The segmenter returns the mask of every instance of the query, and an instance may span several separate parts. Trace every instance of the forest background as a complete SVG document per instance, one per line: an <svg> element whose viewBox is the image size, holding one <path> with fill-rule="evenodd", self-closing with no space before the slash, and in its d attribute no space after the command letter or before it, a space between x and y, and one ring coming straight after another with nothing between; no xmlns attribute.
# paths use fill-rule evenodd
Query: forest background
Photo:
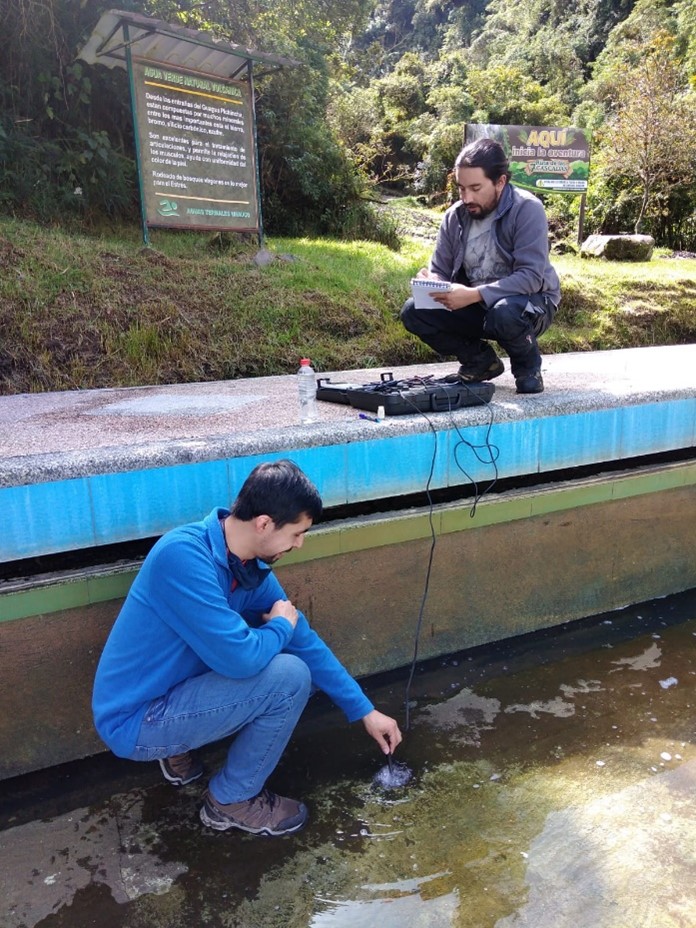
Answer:
<svg viewBox="0 0 696 928"><path fill-rule="evenodd" d="M234 237L163 231L153 237L153 249L138 250L139 209L132 120L126 72L81 63L76 56L109 3L102 0L0 0L3 48L0 54L0 393L214 379L294 371L300 353L310 353L322 370L433 360L430 352L401 328L397 316L409 275L427 259L442 210L452 200L451 166L461 146L465 123L578 126L590 136L593 148L584 232L645 232L654 235L663 260L634 268L588 267L573 255L580 197L544 195L563 296L556 322L545 336L544 352L696 341L696 0L297 0L119 0L118 8L217 34L241 45L293 58L300 64L256 79L259 162L265 228L275 253L289 252L265 270L256 267ZM428 234L412 239L413 223Z"/></svg>
<svg viewBox="0 0 696 928"><path fill-rule="evenodd" d="M448 173L460 147L466 122L521 125L579 126L592 137L592 165L586 222L587 232L645 231L673 250L696 248L696 0L386 0L122 0L118 8L209 31L245 46L292 57L302 64L257 80L258 139L265 220L270 234L325 233L356 237L388 236L368 204L376 185L442 202L448 197ZM0 58L0 211L40 218L138 217L131 109L125 71L85 66L75 57L109 3L98 0L0 0L3 48ZM569 233L574 226L580 198L557 195L545 197L556 234Z"/></svg>

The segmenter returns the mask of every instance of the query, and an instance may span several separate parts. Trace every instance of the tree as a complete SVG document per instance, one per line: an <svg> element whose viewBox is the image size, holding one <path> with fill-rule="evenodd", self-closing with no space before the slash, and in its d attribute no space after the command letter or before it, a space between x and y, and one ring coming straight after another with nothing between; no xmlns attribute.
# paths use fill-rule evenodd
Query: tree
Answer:
<svg viewBox="0 0 696 928"><path fill-rule="evenodd" d="M510 65L494 65L485 69L471 68L468 77L468 90L475 108L471 121L475 122L507 125L564 125L569 117L568 110L560 99L537 81L529 77L526 71L519 67Z"/></svg>
<svg viewBox="0 0 696 928"><path fill-rule="evenodd" d="M622 89L627 82L627 76L642 62L645 52L659 33L675 35L676 24L670 0L638 0L629 16L612 29L602 50L592 67L592 79L585 85L582 95L584 99L598 102L609 108L615 104Z"/></svg>
<svg viewBox="0 0 696 928"><path fill-rule="evenodd" d="M564 0L528 0L524 5L515 0L491 0L486 9L485 24L471 42L470 60L484 70L494 66L514 67L547 88L549 92L571 107L578 103L582 86L587 78L590 64L601 50L607 34L616 22L628 15L634 0L578 0L573 5Z"/></svg>
<svg viewBox="0 0 696 928"><path fill-rule="evenodd" d="M601 135L606 171L632 180L637 189L639 204L634 231L639 232L643 227L646 217L667 208L674 187L692 187L696 181L696 99L687 92L683 75L673 54L674 40L670 34L661 31L643 50L643 54L633 71L630 81L625 81L618 89L614 111Z"/></svg>
<svg viewBox="0 0 696 928"><path fill-rule="evenodd" d="M678 35L678 45L683 58L685 68L691 85L696 89L696 4L691 0L680 0L674 5L677 17Z"/></svg>
<svg viewBox="0 0 696 928"><path fill-rule="evenodd" d="M102 0L2 0L6 54L0 55L0 208L46 219L104 213L137 216L133 132L126 73L74 61L103 11L115 5ZM270 227L285 228L326 226L352 202L359 201L360 180L326 121L328 75L345 34L363 28L372 0L240 0L231 5L228 0L122 0L120 8L209 32L234 42L294 57L305 65L291 74L260 76L256 82L263 191Z"/></svg>

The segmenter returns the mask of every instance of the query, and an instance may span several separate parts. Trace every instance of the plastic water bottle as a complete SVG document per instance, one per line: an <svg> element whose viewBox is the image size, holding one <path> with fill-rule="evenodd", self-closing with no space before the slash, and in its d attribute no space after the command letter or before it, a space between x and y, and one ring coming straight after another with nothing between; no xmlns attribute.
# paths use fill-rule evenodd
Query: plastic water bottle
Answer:
<svg viewBox="0 0 696 928"><path fill-rule="evenodd" d="M307 358L303 358L300 363L300 367L297 374L300 411L300 421L303 423L309 423L317 420L316 391L315 372L311 365L311 361Z"/></svg>

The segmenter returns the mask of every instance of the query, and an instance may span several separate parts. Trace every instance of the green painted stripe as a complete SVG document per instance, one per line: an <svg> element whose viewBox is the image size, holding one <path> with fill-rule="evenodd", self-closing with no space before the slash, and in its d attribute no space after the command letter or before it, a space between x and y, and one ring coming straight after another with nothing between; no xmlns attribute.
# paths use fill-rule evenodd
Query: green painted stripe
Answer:
<svg viewBox="0 0 696 928"><path fill-rule="evenodd" d="M664 492L696 484L696 463L684 463L613 476L593 478L583 482L510 493L481 500L472 519L470 502L442 505L432 512L432 526L436 535L459 532L637 496ZM133 564L125 568L94 568L86 577L85 572L34 582L30 588L0 593L0 622L54 613L66 609L124 598L138 569ZM288 555L282 565L297 564L347 553L423 539L431 537L431 518L426 509L365 517L318 527L307 535L303 548Z"/></svg>
<svg viewBox="0 0 696 928"><path fill-rule="evenodd" d="M0 594L0 622L8 621L59 612L59 611L124 598L127 594L138 568L132 565L121 570L105 569L86 577L83 571L68 577L63 575L54 581L42 580L28 588Z"/></svg>
<svg viewBox="0 0 696 928"><path fill-rule="evenodd" d="M593 478L583 482L510 493L482 500L471 518L471 503L460 502L436 507L432 515L432 526L436 535L458 532L617 500L666 491L696 484L696 464L690 462L613 476ZM301 550L293 552L283 559L283 565L296 564L330 556L431 537L431 520L427 510L420 509L410 512L398 512L321 526L309 533Z"/></svg>

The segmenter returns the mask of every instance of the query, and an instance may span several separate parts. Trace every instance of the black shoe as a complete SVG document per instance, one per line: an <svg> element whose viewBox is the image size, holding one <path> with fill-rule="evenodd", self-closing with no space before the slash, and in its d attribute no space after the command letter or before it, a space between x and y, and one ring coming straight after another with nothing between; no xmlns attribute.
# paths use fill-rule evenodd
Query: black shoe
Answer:
<svg viewBox="0 0 696 928"><path fill-rule="evenodd" d="M265 788L254 798L237 803L225 804L217 802L208 791L200 812L200 818L204 825L220 831L236 828L256 835L278 836L297 832L305 825L308 815L308 810L302 802L277 795Z"/></svg>
<svg viewBox="0 0 696 928"><path fill-rule="evenodd" d="M528 374L522 375L516 378L516 392L519 394L537 394L543 392L544 386L542 376L540 371L534 371Z"/></svg>
<svg viewBox="0 0 696 928"><path fill-rule="evenodd" d="M482 361L465 364L461 364L456 374L449 375L444 379L449 382L475 383L490 380L501 375L505 370L503 361L496 356L494 360L490 362L490 355Z"/></svg>
<svg viewBox="0 0 696 928"><path fill-rule="evenodd" d="M191 751L159 760L160 767L166 780L175 786L184 786L200 778L204 772L204 767L195 754Z"/></svg>

